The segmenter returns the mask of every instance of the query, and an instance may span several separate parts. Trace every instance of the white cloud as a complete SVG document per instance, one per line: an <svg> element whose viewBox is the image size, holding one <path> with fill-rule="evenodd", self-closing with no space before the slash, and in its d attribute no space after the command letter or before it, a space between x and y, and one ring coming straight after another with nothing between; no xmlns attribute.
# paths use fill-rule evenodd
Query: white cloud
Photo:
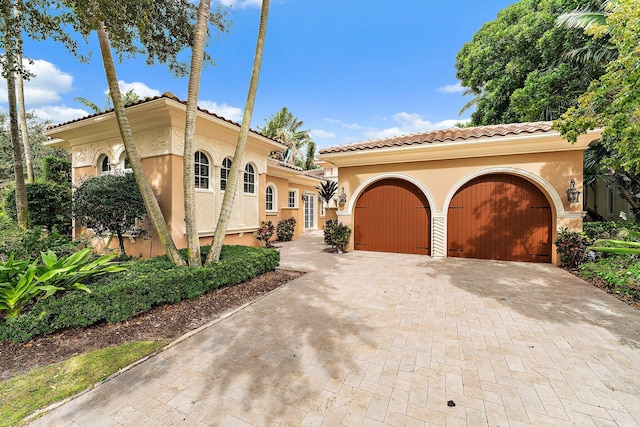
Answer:
<svg viewBox="0 0 640 427"><path fill-rule="evenodd" d="M392 118L398 125L383 129L369 128L365 133L366 137L374 139L385 138L407 134L424 132L432 130L450 128L454 126L458 123L467 123L470 119L464 119L460 120L454 119L449 119L434 123L423 119L419 114L415 113L400 112L393 115Z"/></svg>
<svg viewBox="0 0 640 427"><path fill-rule="evenodd" d="M73 108L62 105L63 106L46 106L34 109L33 111L38 118L42 120L50 120L52 124L56 124L65 122L89 115L90 113L82 109Z"/></svg>
<svg viewBox="0 0 640 427"><path fill-rule="evenodd" d="M351 130L360 130L364 129L362 126L356 123L345 123L338 119L329 118L325 118L324 121L331 123L338 124L344 128Z"/></svg>
<svg viewBox="0 0 640 427"><path fill-rule="evenodd" d="M336 134L334 133L318 129L314 129L313 131L312 129L310 133L312 137L313 138L328 139L332 139L336 137Z"/></svg>
<svg viewBox="0 0 640 427"><path fill-rule="evenodd" d="M446 85L437 89L438 92L447 93L458 93L463 92L466 88L461 85L461 83L458 83L454 84Z"/></svg>
<svg viewBox="0 0 640 427"><path fill-rule="evenodd" d="M26 58L24 62L25 67L36 76L24 81L25 104L29 107L44 105L59 102L61 98L60 94L69 92L72 88L73 76L60 70L56 65L44 60L35 60L30 64ZM7 103L7 91L5 86L0 87L0 102Z"/></svg>
<svg viewBox="0 0 640 427"><path fill-rule="evenodd" d="M242 109L237 107L231 106L225 103L219 104L215 102L211 101L199 101L199 107L208 110L225 118L239 123L242 119Z"/></svg>
<svg viewBox="0 0 640 427"><path fill-rule="evenodd" d="M219 0L219 3L225 6L232 7L247 8L245 7L255 6L260 7L263 1L259 0Z"/></svg>
<svg viewBox="0 0 640 427"><path fill-rule="evenodd" d="M118 82L121 92L125 93L131 90L136 94L142 99L144 98L151 97L160 96L161 94L159 90L150 88L145 84L141 82L126 82L120 79Z"/></svg>

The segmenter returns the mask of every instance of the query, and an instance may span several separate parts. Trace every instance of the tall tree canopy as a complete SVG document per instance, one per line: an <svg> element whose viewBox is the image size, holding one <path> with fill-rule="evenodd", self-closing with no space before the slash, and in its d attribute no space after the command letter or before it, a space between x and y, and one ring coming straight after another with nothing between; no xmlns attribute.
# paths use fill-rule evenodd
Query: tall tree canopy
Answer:
<svg viewBox="0 0 640 427"><path fill-rule="evenodd" d="M601 65L592 63L586 64L571 59L565 54L589 43L590 38L581 32L555 25L556 18L564 13L583 7L591 6L594 0L521 0L500 12L495 20L487 23L458 52L456 60L457 77L467 89L467 93L475 96L468 106L475 105L476 109L472 114L472 122L476 125L482 125L556 119L577 101L578 96L586 90L592 80L598 78L603 72Z"/></svg>
<svg viewBox="0 0 640 427"><path fill-rule="evenodd" d="M587 92L580 96L578 105L568 110L554 125L568 141L576 142L578 136L598 127L603 127L602 144L611 153L605 161L608 168L637 175L640 173L640 5L637 0L614 0L609 3L605 29L599 26L587 31L597 37L606 33L611 35L611 43L617 48L617 57L607 65L605 74L591 84Z"/></svg>

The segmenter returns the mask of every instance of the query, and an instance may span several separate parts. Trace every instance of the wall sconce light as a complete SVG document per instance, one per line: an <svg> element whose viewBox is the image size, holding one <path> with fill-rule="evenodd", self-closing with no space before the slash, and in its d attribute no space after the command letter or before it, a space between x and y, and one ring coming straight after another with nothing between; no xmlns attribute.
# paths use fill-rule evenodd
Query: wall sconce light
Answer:
<svg viewBox="0 0 640 427"><path fill-rule="evenodd" d="M344 191L344 187L342 187L342 192L339 196L338 201L339 199L339 205L343 205L346 204L347 198L347 196L345 192Z"/></svg>
<svg viewBox="0 0 640 427"><path fill-rule="evenodd" d="M570 184L570 188L566 191L568 203L578 203L579 199L579 196L581 192L576 189L575 186L575 180L571 178Z"/></svg>

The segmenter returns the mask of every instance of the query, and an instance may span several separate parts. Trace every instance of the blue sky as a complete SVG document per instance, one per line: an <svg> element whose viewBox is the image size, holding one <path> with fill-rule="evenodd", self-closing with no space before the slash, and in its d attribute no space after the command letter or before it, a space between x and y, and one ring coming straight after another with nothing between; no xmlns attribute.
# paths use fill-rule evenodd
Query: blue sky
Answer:
<svg viewBox="0 0 640 427"><path fill-rule="evenodd" d="M272 0L259 88L252 122L254 128L262 126L267 117L285 106L304 123L319 147L324 147L448 127L469 117L469 111L460 116L459 111L466 101L455 77L455 57L460 48L486 22L494 19L499 11L515 0L454 0L441 2L418 0ZM96 40L92 38L87 48L94 53L90 64L80 63L59 46L49 42L25 41L25 57L36 61L32 67L37 77L25 85L27 109L54 123L75 119L91 112L74 97L84 97L101 106L105 103L106 84ZM232 24L229 34L213 39L207 51L216 59L216 66L204 69L199 105L239 123L245 101L254 53L261 0L220 0L224 5L232 7L229 14ZM116 66L123 91L133 89L142 96L153 96L169 91L186 100L187 79L176 79L162 65L148 67L142 58L126 60ZM0 108L6 108L6 87L0 87Z"/></svg>

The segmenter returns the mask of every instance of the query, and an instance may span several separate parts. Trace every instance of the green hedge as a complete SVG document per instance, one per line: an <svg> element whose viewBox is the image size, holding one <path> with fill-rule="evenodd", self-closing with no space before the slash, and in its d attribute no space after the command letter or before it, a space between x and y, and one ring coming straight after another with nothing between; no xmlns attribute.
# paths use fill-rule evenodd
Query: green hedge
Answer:
<svg viewBox="0 0 640 427"><path fill-rule="evenodd" d="M207 267L200 268L178 267L170 263L165 256L131 263L126 271L115 273L100 277L88 285L92 292L74 291L54 295L38 302L27 312L10 321L0 322L0 340L10 340L16 342L24 342L36 336L49 334L68 327L85 327L104 321L111 323L124 321L164 303L174 303L184 299L197 297L222 286L234 285L274 269L279 263L280 255L276 250L241 246L223 246L220 262ZM206 257L209 247L202 247L202 257Z"/></svg>

